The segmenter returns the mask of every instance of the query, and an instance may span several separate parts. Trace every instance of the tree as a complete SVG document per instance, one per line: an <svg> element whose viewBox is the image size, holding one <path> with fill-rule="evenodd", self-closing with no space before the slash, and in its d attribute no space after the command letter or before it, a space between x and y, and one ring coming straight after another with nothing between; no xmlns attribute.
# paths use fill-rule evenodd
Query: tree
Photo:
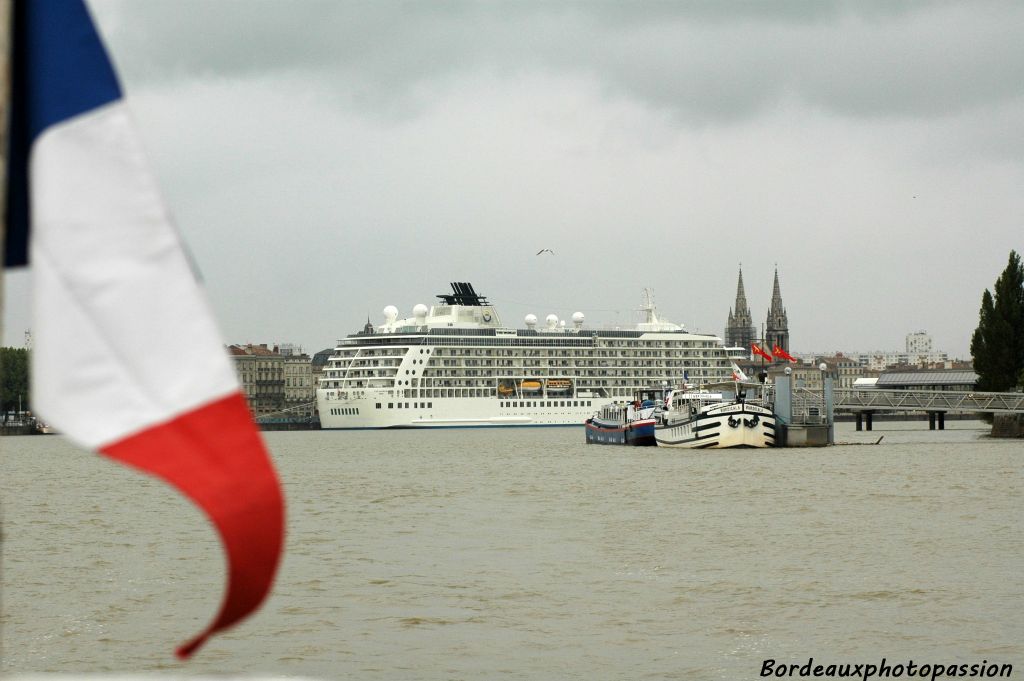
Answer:
<svg viewBox="0 0 1024 681"><path fill-rule="evenodd" d="M1003 391L1012 390L1024 382L1024 266L1019 255L1011 250L1007 267L996 281L993 295L987 288L984 292L979 317L979 324L972 337L971 350L975 371L979 376L977 388L982 391Z"/></svg>
<svg viewBox="0 0 1024 681"><path fill-rule="evenodd" d="M5 347L0 349L0 409L7 411L18 410L19 401L23 410L29 410L29 350Z"/></svg>

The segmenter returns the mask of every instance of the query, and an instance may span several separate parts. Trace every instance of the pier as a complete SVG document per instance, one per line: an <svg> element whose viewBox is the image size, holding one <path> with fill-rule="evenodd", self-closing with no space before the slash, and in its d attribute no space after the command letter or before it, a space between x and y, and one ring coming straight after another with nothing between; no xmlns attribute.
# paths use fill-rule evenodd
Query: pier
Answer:
<svg viewBox="0 0 1024 681"><path fill-rule="evenodd" d="M832 443L835 412L847 412L856 415L856 431L873 430L873 418L875 414L910 413L927 413L930 430L944 430L947 413L966 414L987 413L1019 417L1024 416L1024 393L962 391L914 389L858 389L834 388L832 378L826 377L821 388L813 389L792 386L789 375L778 377L774 386L769 386L765 396L778 419L783 442L790 446L819 446Z"/></svg>
<svg viewBox="0 0 1024 681"><path fill-rule="evenodd" d="M836 389L834 393L834 410L854 413L856 417L856 430L872 430L872 417L875 412L923 412L928 414L930 429L944 430L946 413L962 413L1024 414L1024 393L978 392L934 390Z"/></svg>

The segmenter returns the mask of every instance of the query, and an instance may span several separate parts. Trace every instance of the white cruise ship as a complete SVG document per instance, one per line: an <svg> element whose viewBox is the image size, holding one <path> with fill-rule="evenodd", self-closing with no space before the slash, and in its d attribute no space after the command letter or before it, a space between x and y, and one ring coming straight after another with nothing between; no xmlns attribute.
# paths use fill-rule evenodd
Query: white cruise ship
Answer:
<svg viewBox="0 0 1024 681"><path fill-rule="evenodd" d="M732 357L745 352L740 348L726 350L717 336L689 333L681 326L658 319L649 291L645 291L642 321L630 330L587 328L582 312L574 314L569 325L550 314L540 328L534 315L527 315L524 329L504 326L495 308L468 283L455 282L452 293L438 296L439 302L433 306L415 305L411 318L399 319L395 306L384 308L385 322L377 327L369 325L339 342L327 364L316 394L322 428L331 429L581 425L602 405L613 399L631 399L636 390L644 387L725 381L732 377Z"/></svg>

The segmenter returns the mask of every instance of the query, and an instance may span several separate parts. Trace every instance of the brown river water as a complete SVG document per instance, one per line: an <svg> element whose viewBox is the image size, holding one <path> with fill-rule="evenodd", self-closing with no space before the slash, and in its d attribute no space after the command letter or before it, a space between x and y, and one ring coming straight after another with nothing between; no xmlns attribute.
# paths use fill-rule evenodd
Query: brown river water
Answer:
<svg viewBox="0 0 1024 681"><path fill-rule="evenodd" d="M943 431L928 431L926 422L882 423L869 433L838 423L835 448L699 451L585 445L582 428L436 431L266 433L289 503L287 551L274 593L258 614L182 663L173 658L174 647L203 628L216 610L224 583L220 546L200 513L163 484L75 448L58 435L0 439L0 492L2 496L2 673L9 676L41 672L272 675L364 680L533 679L757 679L764 661L832 663L1007 663L1024 676L1024 441L991 440L983 423L954 421Z"/></svg>

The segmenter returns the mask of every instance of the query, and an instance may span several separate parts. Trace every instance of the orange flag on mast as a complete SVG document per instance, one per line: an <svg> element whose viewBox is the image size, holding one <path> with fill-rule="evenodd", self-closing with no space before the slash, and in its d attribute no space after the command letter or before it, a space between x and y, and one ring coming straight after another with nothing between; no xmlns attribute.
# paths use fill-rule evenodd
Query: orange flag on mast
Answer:
<svg viewBox="0 0 1024 681"><path fill-rule="evenodd" d="M787 352L776 344L777 345L773 345L772 354L776 357L778 357L794 363L798 361Z"/></svg>
<svg viewBox="0 0 1024 681"><path fill-rule="evenodd" d="M754 354L762 357L770 361L773 361L773 356L769 353L760 347L755 343L751 343L751 347Z"/></svg>

